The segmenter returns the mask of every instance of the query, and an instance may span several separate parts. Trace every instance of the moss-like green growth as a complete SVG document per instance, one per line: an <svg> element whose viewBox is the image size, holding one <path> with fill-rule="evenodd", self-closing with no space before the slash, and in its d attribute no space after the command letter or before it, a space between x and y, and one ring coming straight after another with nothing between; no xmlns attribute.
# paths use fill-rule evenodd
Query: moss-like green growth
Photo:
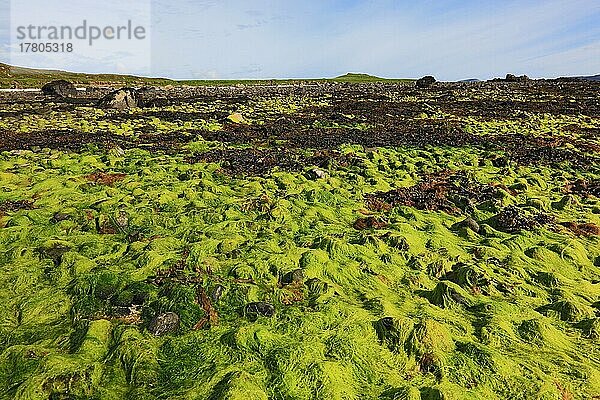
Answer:
<svg viewBox="0 0 600 400"><path fill-rule="evenodd" d="M592 157L600 121L595 117L524 112L510 119L475 104L518 101L486 85L475 91L442 87L418 94L412 89L385 90L385 100L371 98L385 86L377 86L354 99L338 98L330 91L318 96L299 90L237 96L217 96L115 113L80 104L49 106L47 110L26 102L6 106L0 128L16 140L32 140L39 131L50 136L49 149L34 147L0 153L0 399L534 399L588 399L600 395L600 362L597 357L600 333L600 239L592 226L600 226L599 163L578 163L579 157ZM447 114L472 99L474 110L494 115ZM113 148L89 138L105 131ZM238 111L249 124L235 124L226 117ZM525 155L512 135L534 147ZM443 102L439 98L442 91L457 101ZM68 129L70 142L57 134ZM539 102L522 103L535 110Z"/></svg>

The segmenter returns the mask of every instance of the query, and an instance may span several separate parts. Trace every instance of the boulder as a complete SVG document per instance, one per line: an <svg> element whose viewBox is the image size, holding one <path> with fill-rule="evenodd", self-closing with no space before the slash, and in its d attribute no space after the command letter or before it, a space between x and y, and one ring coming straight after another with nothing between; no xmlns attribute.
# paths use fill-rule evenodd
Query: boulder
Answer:
<svg viewBox="0 0 600 400"><path fill-rule="evenodd" d="M516 76L512 74L507 74L505 80L507 82L526 82L530 80L528 76L527 75L517 76Z"/></svg>
<svg viewBox="0 0 600 400"><path fill-rule="evenodd" d="M302 269L297 269L284 274L281 279L281 283L284 285L301 284L304 278L304 273Z"/></svg>
<svg viewBox="0 0 600 400"><path fill-rule="evenodd" d="M64 80L55 80L44 85L41 90L46 95L60 97L69 97L77 95L77 90L72 82Z"/></svg>
<svg viewBox="0 0 600 400"><path fill-rule="evenodd" d="M246 305L245 310L245 314L252 320L256 320L259 316L268 317L272 317L275 312L274 306L268 303L264 302L253 302Z"/></svg>
<svg viewBox="0 0 600 400"><path fill-rule="evenodd" d="M168 312L161 314L157 315L149 324L148 329L153 335L158 336L162 336L169 333L175 332L179 328L180 320L179 316L172 312Z"/></svg>
<svg viewBox="0 0 600 400"><path fill-rule="evenodd" d="M225 287L219 284L217 284L211 289L210 293L210 297L213 303L217 303L221 298L225 290Z"/></svg>
<svg viewBox="0 0 600 400"><path fill-rule="evenodd" d="M135 108L141 105L139 96L137 90L133 88L122 88L109 93L102 98L98 103L99 107L116 109L118 110L122 110L131 108Z"/></svg>
<svg viewBox="0 0 600 400"><path fill-rule="evenodd" d="M471 217L467 217L467 218L460 222L456 224L455 225L456 228L462 228L469 229L476 233L479 233L480 229L480 227L478 223L472 218Z"/></svg>
<svg viewBox="0 0 600 400"><path fill-rule="evenodd" d="M416 87L419 88L427 88L433 85L436 81L436 79L432 76L426 76L421 78L416 81Z"/></svg>

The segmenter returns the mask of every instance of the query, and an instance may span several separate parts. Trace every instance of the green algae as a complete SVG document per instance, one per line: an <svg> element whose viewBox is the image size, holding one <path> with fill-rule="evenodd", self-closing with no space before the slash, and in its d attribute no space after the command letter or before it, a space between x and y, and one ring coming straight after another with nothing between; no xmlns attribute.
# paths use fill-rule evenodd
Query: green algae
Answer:
<svg viewBox="0 0 600 400"><path fill-rule="evenodd" d="M182 155L165 155L139 149L106 152L92 148L79 154L54 151L4 153L0 159L0 202L30 200L34 207L0 213L0 298L3 310L0 325L0 398L255 399L337 399L370 398L394 399L589 398L600 394L600 360L598 356L600 283L600 239L596 236L578 236L558 224L539 225L530 230L507 231L494 223L494 216L510 205L528 214L549 213L559 222L584 221L600 225L598 198L564 193L565 184L580 178L598 179L597 165L584 172L572 167L493 165L490 151L473 148L379 148L345 145L339 151L360 160L347 166L327 169L325 179L313 179L310 164L302 171L276 171L261 177L226 175L216 163L186 163ZM365 195L411 186L444 169L459 171L480 184L495 184L500 196L454 214L399 206L377 212L366 209ZM198 119L192 124L150 119L143 124L108 122L104 111L87 109L75 115L55 114L1 121L27 133L47 124L87 132L106 130L121 135L136 135L146 128L158 133L221 129L223 121ZM565 135L567 125L597 127L599 122L581 117L532 116L521 121L466 120L469 131L486 136L516 131L529 135ZM253 124L306 108L328 105L327 101L281 98L232 106ZM160 338L147 331L151 319L164 312L176 312L182 321L178 330ZM223 286L223 295L212 304L218 315L218 323L194 329L208 315L197 295L200 289L209 294L216 285ZM244 314L245 304L260 301L272 303L276 315L253 320ZM206 112L224 107L220 103L168 107L172 112ZM85 177L98 172L124 174L124 179L108 186ZM356 230L353 223L368 214L386 221L385 226ZM221 145L196 138L184 148L198 154ZM281 283L283 275L301 268L305 281L298 285ZM325 128L367 128L347 117L343 127L323 120L316 125ZM480 225L478 232L456 226L468 216ZM131 110L140 115L166 109Z"/></svg>

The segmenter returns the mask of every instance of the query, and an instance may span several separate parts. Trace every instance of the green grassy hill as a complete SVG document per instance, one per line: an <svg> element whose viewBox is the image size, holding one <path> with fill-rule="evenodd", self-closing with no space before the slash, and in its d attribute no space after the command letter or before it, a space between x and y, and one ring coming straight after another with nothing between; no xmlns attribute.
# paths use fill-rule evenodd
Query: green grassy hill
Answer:
<svg viewBox="0 0 600 400"><path fill-rule="evenodd" d="M393 79L383 78L366 74L360 73L347 73L347 74L333 78L333 81L342 82L359 82L357 83L366 82L411 82L415 80L411 79Z"/></svg>
<svg viewBox="0 0 600 400"><path fill-rule="evenodd" d="M76 84L85 85L109 85L113 84L124 85L166 85L174 83L172 80L161 78L146 78L129 75L105 74L89 74L68 72L59 70L35 69L13 66L0 63L0 88L9 88L15 85L20 88L37 88L52 80L61 79L66 79Z"/></svg>
<svg viewBox="0 0 600 400"><path fill-rule="evenodd" d="M154 86L177 85L188 85L192 86L209 85L256 84L290 84L302 82L350 82L354 83L383 82L397 83L402 82L411 82L411 79L389 79L376 77L366 74L350 73L335 78L307 79L249 80L174 80L163 78L148 78L129 75L105 74L90 74L69 72L58 70L23 68L0 63L0 88L10 88L14 86L21 88L38 88L50 81L58 79L68 80L78 85L95 85L99 86L114 85L120 86L124 85L137 86L149 85Z"/></svg>

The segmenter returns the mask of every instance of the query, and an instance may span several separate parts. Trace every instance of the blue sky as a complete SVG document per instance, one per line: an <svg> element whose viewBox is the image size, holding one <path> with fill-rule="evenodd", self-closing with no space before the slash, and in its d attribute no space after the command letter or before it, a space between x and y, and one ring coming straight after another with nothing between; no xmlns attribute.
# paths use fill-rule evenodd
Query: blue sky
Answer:
<svg viewBox="0 0 600 400"><path fill-rule="evenodd" d="M536 77L600 74L600 0L521 0L493 1L423 0L419 1L387 0L312 0L297 1L276 0L152 0L152 75L179 78L214 79L316 77L329 77L351 72L363 72L386 77L419 77L430 73L443 80L455 80L475 77L483 79L504 75L508 72ZM7 37L3 23L0 36ZM114 72L106 69L88 72Z"/></svg>

